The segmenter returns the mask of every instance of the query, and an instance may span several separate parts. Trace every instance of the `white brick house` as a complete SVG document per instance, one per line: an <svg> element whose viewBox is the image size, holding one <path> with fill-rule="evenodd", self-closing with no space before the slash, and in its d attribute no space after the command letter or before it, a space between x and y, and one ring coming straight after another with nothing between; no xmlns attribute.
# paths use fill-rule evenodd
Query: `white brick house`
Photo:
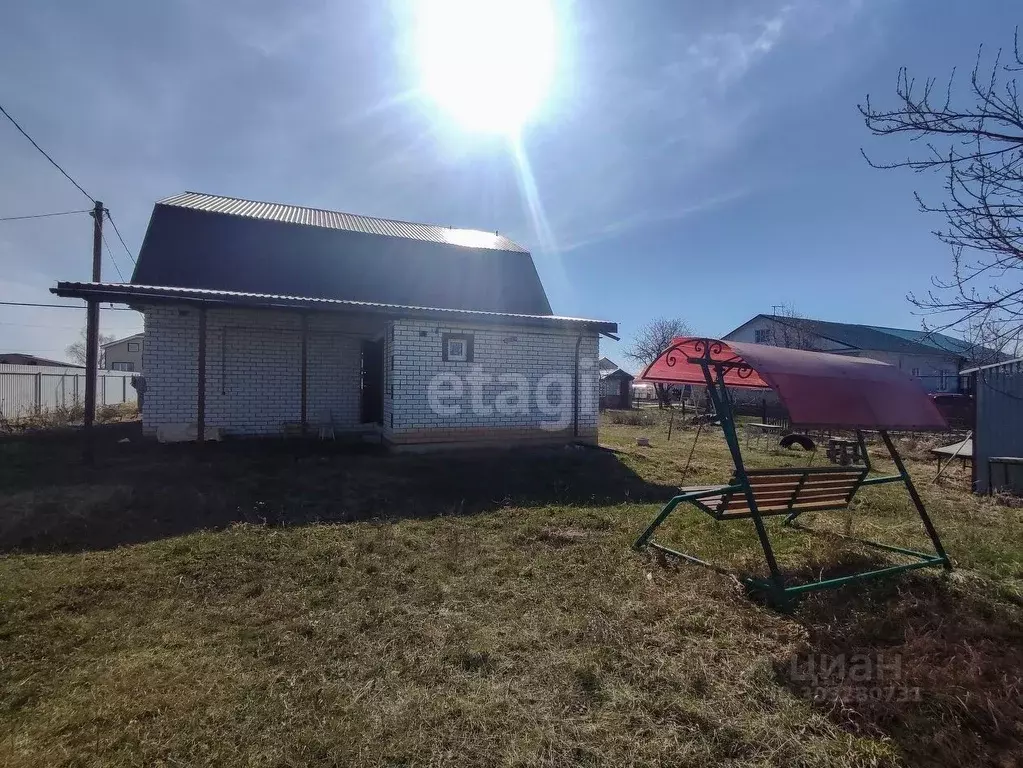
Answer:
<svg viewBox="0 0 1023 768"><path fill-rule="evenodd" d="M188 193L157 204L131 283L58 283L56 294L124 303L144 311L146 347L144 433L155 436L164 427L219 428L224 435L279 435L288 426L303 426L313 432L327 422L337 431L372 432L394 446L596 441L598 417L598 336L616 331L615 323L554 316L528 253L501 236Z"/></svg>

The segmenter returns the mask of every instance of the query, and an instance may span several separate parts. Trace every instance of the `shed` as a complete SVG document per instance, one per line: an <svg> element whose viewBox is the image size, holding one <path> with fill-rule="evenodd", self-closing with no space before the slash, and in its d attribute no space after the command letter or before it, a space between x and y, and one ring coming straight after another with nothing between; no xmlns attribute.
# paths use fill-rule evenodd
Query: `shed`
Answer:
<svg viewBox="0 0 1023 768"><path fill-rule="evenodd" d="M1017 493L1023 491L1023 484L1017 485L1011 480L1021 474L1013 462L1004 460L1023 458L1023 357L1009 361L965 370L960 374L967 380L969 389L973 394L975 411L973 445L973 487L976 492L985 493L1009 486Z"/></svg>
<svg viewBox="0 0 1023 768"><path fill-rule="evenodd" d="M632 407L632 397L631 386L635 377L605 356L598 361L600 380L600 409L628 409Z"/></svg>

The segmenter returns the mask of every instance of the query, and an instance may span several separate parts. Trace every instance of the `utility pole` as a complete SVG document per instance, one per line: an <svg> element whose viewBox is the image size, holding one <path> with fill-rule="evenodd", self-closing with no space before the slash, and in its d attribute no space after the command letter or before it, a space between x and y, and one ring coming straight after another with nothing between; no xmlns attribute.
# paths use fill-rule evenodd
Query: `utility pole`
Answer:
<svg viewBox="0 0 1023 768"><path fill-rule="evenodd" d="M84 426L86 433L86 452L87 460L92 461L92 429L95 419L99 348L99 302L94 299L87 299L86 355L86 372ZM91 215L94 219L93 240L92 282L101 282L102 227L104 212L103 202L96 201Z"/></svg>

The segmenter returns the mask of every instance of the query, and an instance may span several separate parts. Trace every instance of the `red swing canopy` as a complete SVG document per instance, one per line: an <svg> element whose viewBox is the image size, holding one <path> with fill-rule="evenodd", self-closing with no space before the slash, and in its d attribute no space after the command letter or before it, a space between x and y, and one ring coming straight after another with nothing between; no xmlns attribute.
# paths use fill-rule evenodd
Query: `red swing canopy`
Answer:
<svg viewBox="0 0 1023 768"><path fill-rule="evenodd" d="M767 388L774 390L788 411L792 424L803 427L853 429L906 430L948 430L948 425L920 383L893 366L872 359L747 343L679 337L642 372L640 379L656 383L687 384L706 384L705 365L715 381L720 368L726 387Z"/></svg>

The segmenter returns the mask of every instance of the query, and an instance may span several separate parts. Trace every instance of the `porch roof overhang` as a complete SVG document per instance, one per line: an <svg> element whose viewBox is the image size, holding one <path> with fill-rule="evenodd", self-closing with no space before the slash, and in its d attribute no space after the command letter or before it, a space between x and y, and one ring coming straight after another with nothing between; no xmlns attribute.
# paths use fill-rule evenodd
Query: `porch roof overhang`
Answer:
<svg viewBox="0 0 1023 768"><path fill-rule="evenodd" d="M682 337L675 339L642 373L640 380L663 383L707 384L705 368L715 377L719 370L726 387L769 388L775 391L787 409L793 426L822 428L900 430L948 430L947 423L919 383L892 365L870 359L747 343Z"/></svg>
<svg viewBox="0 0 1023 768"><path fill-rule="evenodd" d="M617 333L617 324L613 322L551 315L535 315L409 306L336 299L174 287L170 286L149 286L124 283L84 282L58 282L51 292L62 297L120 303L135 306L166 304L186 304L206 306L210 308L239 307L258 309L329 311L379 315L392 318L407 317L441 320L453 323L473 323L551 327L610 334Z"/></svg>

